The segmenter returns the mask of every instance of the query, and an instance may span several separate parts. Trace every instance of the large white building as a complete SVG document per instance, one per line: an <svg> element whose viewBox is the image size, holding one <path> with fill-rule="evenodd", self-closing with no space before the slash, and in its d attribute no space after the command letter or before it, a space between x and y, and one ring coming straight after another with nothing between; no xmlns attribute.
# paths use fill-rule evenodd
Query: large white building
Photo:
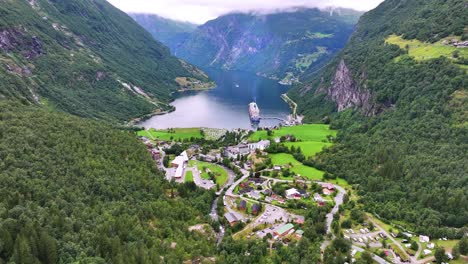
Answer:
<svg viewBox="0 0 468 264"><path fill-rule="evenodd" d="M184 151L171 162L172 167L176 168L176 170L174 176L176 178L181 178L183 177L185 168L189 159L186 151Z"/></svg>
<svg viewBox="0 0 468 264"><path fill-rule="evenodd" d="M263 151L264 150L270 145L270 141L268 140L262 140L260 141L255 143L251 143L248 145L250 150L254 150L259 149Z"/></svg>

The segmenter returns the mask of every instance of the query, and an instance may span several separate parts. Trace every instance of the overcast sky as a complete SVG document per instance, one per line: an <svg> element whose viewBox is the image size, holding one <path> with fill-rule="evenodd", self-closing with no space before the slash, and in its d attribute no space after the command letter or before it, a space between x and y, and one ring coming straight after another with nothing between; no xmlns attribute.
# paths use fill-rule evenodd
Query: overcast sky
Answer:
<svg viewBox="0 0 468 264"><path fill-rule="evenodd" d="M164 17L201 24L207 21L215 18L221 15L235 11L259 11L291 8L300 6L307 7L314 7L337 6L351 8L366 11L375 7L384 0L108 0L110 3L126 12L150 13L157 14Z"/></svg>

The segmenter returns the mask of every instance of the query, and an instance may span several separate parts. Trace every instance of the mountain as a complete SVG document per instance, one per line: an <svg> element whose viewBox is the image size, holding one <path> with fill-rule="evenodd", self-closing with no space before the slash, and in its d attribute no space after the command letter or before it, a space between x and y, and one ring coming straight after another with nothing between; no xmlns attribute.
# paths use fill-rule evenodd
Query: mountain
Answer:
<svg viewBox="0 0 468 264"><path fill-rule="evenodd" d="M348 44L317 76L293 88L289 93L290 97L298 103L298 108L308 122L319 121L331 122L332 127L340 130L337 144L320 155L312 163L329 172L329 177L343 177L356 186L366 209L388 220L395 220L413 230L437 236L461 236L462 228L468 226L468 179L466 153L468 148L467 69L468 54L467 41L468 6L464 0L387 0L378 7L362 16Z"/></svg>
<svg viewBox="0 0 468 264"><path fill-rule="evenodd" d="M299 9L270 14L242 13L234 13L219 17L200 26L183 41L177 39L177 43L165 43L172 48L174 54L194 64L205 67L211 67L252 72L289 83L301 76L309 75L318 69L343 47L353 30L360 13L352 10L342 9L332 9L326 10L299 8ZM157 23L153 25L136 20L149 31L154 33ZM156 32L152 35L163 42L164 37Z"/></svg>
<svg viewBox="0 0 468 264"><path fill-rule="evenodd" d="M207 81L207 76L194 67L170 55L169 49L153 39L149 34L128 16L104 0L75 0L69 1L19 0L17 1L2 1L0 8L0 81L0 98L14 98L27 103L40 103L54 109L71 113L79 116L116 121L125 121L134 117L168 109L167 103L170 99L170 93L178 89L176 77L194 77Z"/></svg>
<svg viewBox="0 0 468 264"><path fill-rule="evenodd" d="M170 48L173 52L177 48L177 44L181 43L191 36L189 35L197 29L197 25L187 22L173 20L161 17L161 16L151 14L129 13L130 16L140 25L144 28L150 33L159 41Z"/></svg>

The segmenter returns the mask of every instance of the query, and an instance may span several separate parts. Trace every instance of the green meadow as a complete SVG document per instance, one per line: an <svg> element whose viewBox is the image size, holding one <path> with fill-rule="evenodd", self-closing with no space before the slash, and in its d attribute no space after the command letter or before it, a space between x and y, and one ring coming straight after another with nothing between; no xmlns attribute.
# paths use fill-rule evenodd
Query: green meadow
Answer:
<svg viewBox="0 0 468 264"><path fill-rule="evenodd" d="M189 162L189 166L197 166L198 170L202 171L201 177L204 179L210 179L209 175L207 171L208 170L214 173L216 181L216 183L220 186L224 186L222 185L226 184L228 178L228 174L226 170L219 166L211 163L199 161L191 160Z"/></svg>
<svg viewBox="0 0 468 264"><path fill-rule="evenodd" d="M310 180L322 180L322 179L324 172L312 167L306 166L301 163L295 159L294 158L291 154L281 153L279 154L270 154L269 156L271 159L273 164L283 166L287 165L291 165L291 171L297 174ZM284 178L287 179L289 178Z"/></svg>
<svg viewBox="0 0 468 264"><path fill-rule="evenodd" d="M407 40L402 38L402 36L390 35L385 41L390 44L398 45L402 49L408 49L408 55L412 57L417 61L421 61L433 59L442 56L453 59L453 52L458 51L460 57L468 58L468 49L457 48L449 45L442 44L442 40L435 43L428 43L413 39L414 40ZM455 37L450 37L445 39L451 39Z"/></svg>
<svg viewBox="0 0 468 264"><path fill-rule="evenodd" d="M251 141L258 141L262 139L275 139L273 138L289 135L295 135L296 139L302 141L306 141L327 142L327 135L336 136L336 131L329 129L329 125L321 124L307 124L303 125L286 127L283 127L278 130L274 130L273 136L267 136L267 131L257 131L250 136L249 139Z"/></svg>
<svg viewBox="0 0 468 264"><path fill-rule="evenodd" d="M307 157L313 156L321 151L324 147L328 147L332 145L332 143L317 142L311 141L308 141L304 142L289 142L283 143L290 149L293 145L296 149L300 147L303 154Z"/></svg>
<svg viewBox="0 0 468 264"><path fill-rule="evenodd" d="M203 138L203 137L200 131L200 128L174 128L176 129L172 129L156 130L157 129L142 130L138 132L138 136L143 136L148 138L152 140L162 140L166 141L177 140L181 140L193 138Z"/></svg>

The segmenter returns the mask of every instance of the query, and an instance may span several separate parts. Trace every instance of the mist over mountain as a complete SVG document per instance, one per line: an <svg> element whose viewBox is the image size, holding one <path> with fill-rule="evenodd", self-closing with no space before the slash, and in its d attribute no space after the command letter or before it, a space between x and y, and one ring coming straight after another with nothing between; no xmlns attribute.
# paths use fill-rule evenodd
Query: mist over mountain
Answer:
<svg viewBox="0 0 468 264"><path fill-rule="evenodd" d="M227 70L239 70L252 72L270 78L281 80L285 83L293 83L303 76L311 74L321 67L343 47L352 32L361 13L356 11L338 8L322 9L295 8L287 10L281 10L264 14L259 11L253 12L228 14L207 22L189 34L187 32L177 33L178 29L171 29L177 37L167 38L167 33L176 22L164 24L158 23L155 16L155 22L151 23L141 18L149 16L140 15L136 20L156 38L169 46L174 54L190 62L203 67L214 67Z"/></svg>

